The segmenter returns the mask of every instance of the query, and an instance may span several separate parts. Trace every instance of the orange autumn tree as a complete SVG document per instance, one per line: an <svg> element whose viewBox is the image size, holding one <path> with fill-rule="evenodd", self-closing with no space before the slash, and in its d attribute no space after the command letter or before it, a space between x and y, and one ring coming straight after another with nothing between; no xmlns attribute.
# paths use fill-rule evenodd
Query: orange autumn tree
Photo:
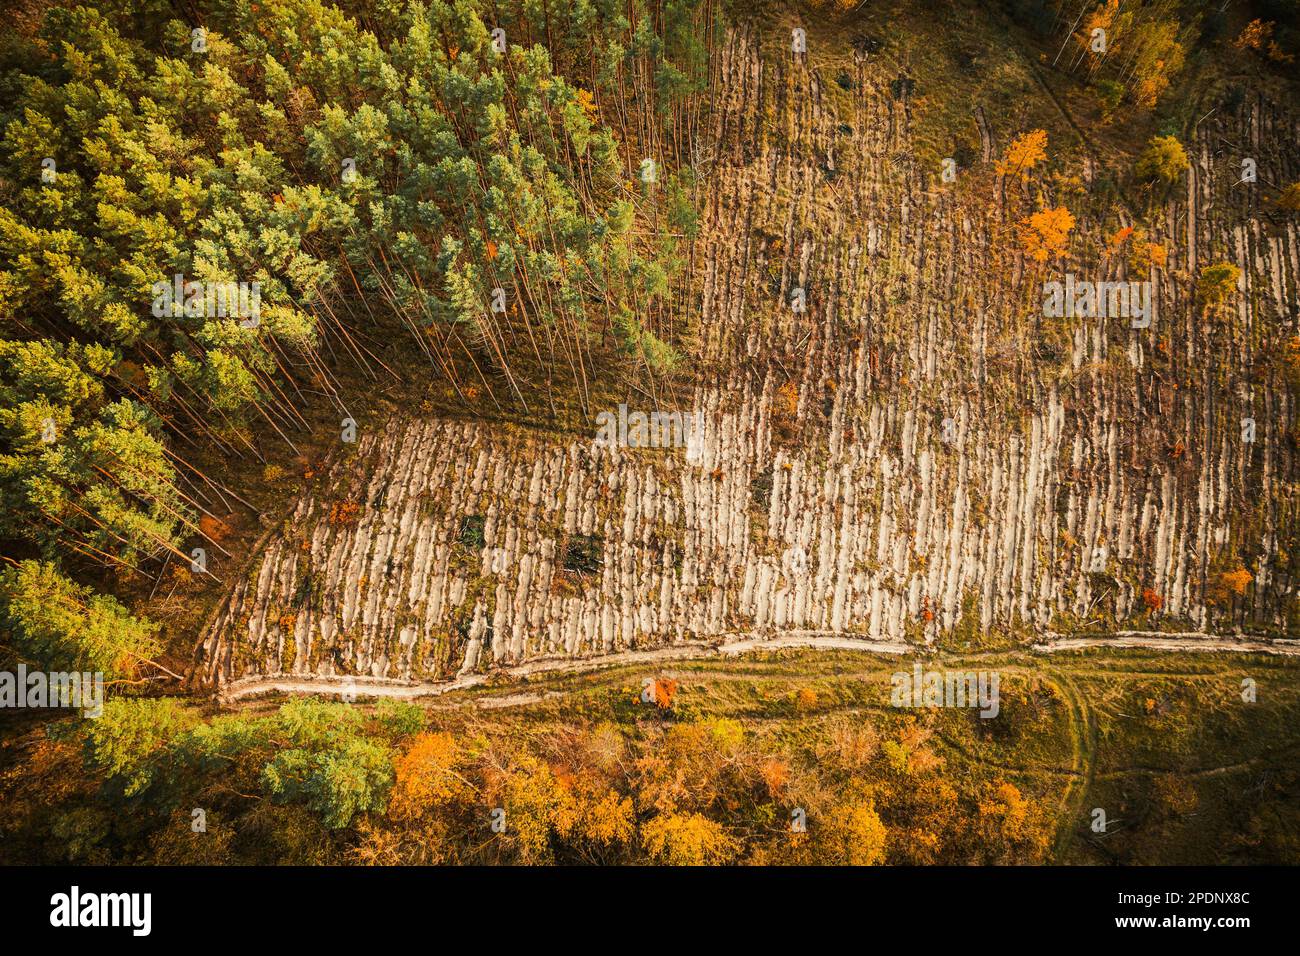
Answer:
<svg viewBox="0 0 1300 956"><path fill-rule="evenodd" d="M1109 238L1108 243L1108 249L1112 252L1118 251L1133 235L1135 231L1133 226L1128 226L1120 229Z"/></svg>
<svg viewBox="0 0 1300 956"><path fill-rule="evenodd" d="M1275 23L1271 21L1264 22L1257 19L1251 21L1233 43L1236 48L1242 50L1251 50L1276 62L1285 63L1293 62L1294 57L1284 52L1273 38Z"/></svg>
<svg viewBox="0 0 1300 956"><path fill-rule="evenodd" d="M790 768L788 763L781 759L773 757L765 760L760 764L758 770L768 794L774 799L779 797L790 779Z"/></svg>
<svg viewBox="0 0 1300 956"><path fill-rule="evenodd" d="M678 689L678 683L675 679L667 677L656 677L652 683L653 702L658 709L665 710L670 709Z"/></svg>
<svg viewBox="0 0 1300 956"><path fill-rule="evenodd" d="M1220 607L1229 607L1235 599L1243 597L1253 580L1253 576L1249 570L1238 561L1234 560L1226 565L1229 569L1210 573L1206 585L1206 599L1208 604Z"/></svg>
<svg viewBox="0 0 1300 956"><path fill-rule="evenodd" d="M1143 603L1149 612L1153 613L1159 611L1162 607L1164 603L1164 599L1153 587L1145 587L1141 593Z"/></svg>
<svg viewBox="0 0 1300 956"><path fill-rule="evenodd" d="M1168 255L1165 247L1161 244L1140 239L1135 241L1132 246L1129 262L1130 268L1137 277L1144 279L1149 276L1151 269L1156 268L1162 269L1166 267Z"/></svg>
<svg viewBox="0 0 1300 956"><path fill-rule="evenodd" d="M1066 206L1060 206L1053 209L1048 209L1035 213L1020 221L1018 232L1022 248L1027 256L1037 262L1043 263L1063 255L1067 248L1068 236L1075 223L1075 219Z"/></svg>
<svg viewBox="0 0 1300 956"><path fill-rule="evenodd" d="M1146 279L1153 268L1165 268L1167 264L1167 250L1163 245L1148 240L1146 231L1129 226L1120 229L1109 238L1106 249L1112 254L1118 253L1128 246L1128 262L1130 270L1137 278Z"/></svg>
<svg viewBox="0 0 1300 956"><path fill-rule="evenodd" d="M1244 29L1232 45L1243 50L1248 49L1263 52L1272 36L1274 25L1271 21L1266 23L1258 19L1253 19Z"/></svg>
<svg viewBox="0 0 1300 956"><path fill-rule="evenodd" d="M1093 30L1098 29L1104 30L1110 35L1114 35L1113 26L1116 16L1119 12L1119 0L1108 0L1096 8L1085 18L1081 27L1075 34L1075 39L1088 62L1090 69L1094 69L1102 57L1093 48Z"/></svg>
<svg viewBox="0 0 1300 956"><path fill-rule="evenodd" d="M449 733L423 733L416 737L408 750L394 761L395 781L388 810L390 817L396 820L412 819L431 809L465 798L471 789L455 768L461 756L460 747Z"/></svg>
<svg viewBox="0 0 1300 956"><path fill-rule="evenodd" d="M1254 578L1244 566L1222 574L1220 580L1225 589L1235 595L1242 596L1253 579Z"/></svg>
<svg viewBox="0 0 1300 956"><path fill-rule="evenodd" d="M1007 149L1002 159L997 165L997 170L1000 175L1019 175L1022 180L1028 178L1029 171L1040 162L1046 159L1047 132L1037 128L1014 139Z"/></svg>

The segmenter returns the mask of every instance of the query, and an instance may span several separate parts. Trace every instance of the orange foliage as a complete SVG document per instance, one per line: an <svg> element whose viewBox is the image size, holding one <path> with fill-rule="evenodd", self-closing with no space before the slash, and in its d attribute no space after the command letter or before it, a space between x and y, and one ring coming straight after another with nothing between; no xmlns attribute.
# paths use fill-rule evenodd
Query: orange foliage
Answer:
<svg viewBox="0 0 1300 956"><path fill-rule="evenodd" d="M1012 141L1002 159L997 166L998 173L1002 175L1018 175L1023 179L1028 178L1029 171L1038 163L1046 158L1047 133L1040 129L1028 132Z"/></svg>
<svg viewBox="0 0 1300 956"><path fill-rule="evenodd" d="M453 737L447 733L424 733L417 736L408 750L394 761L395 780L388 812L391 817L398 820L409 819L419 816L427 809L465 795L468 788L454 770L460 751Z"/></svg>
<svg viewBox="0 0 1300 956"><path fill-rule="evenodd" d="M777 407L780 412L789 417L793 417L797 414L799 395L797 384L792 380L782 385L777 392Z"/></svg>
<svg viewBox="0 0 1300 956"><path fill-rule="evenodd" d="M1224 587L1229 591L1239 596L1244 594L1254 577L1243 566L1233 571L1222 573L1220 580Z"/></svg>
<svg viewBox="0 0 1300 956"><path fill-rule="evenodd" d="M1284 362L1290 374L1296 381L1300 381L1300 336L1295 336L1288 341L1284 348Z"/></svg>
<svg viewBox="0 0 1300 956"><path fill-rule="evenodd" d="M1091 64L1095 64L1099 58L1097 52L1092 49L1093 30L1099 28L1106 31L1110 31L1116 15L1119 11L1119 0L1108 0L1105 4L1097 7L1084 21L1082 27L1075 35L1076 40L1085 52Z"/></svg>
<svg viewBox="0 0 1300 956"><path fill-rule="evenodd" d="M205 514L200 517L199 522L200 532L211 541L220 542L230 534L230 527L220 520Z"/></svg>
<svg viewBox="0 0 1300 956"><path fill-rule="evenodd" d="M1142 600L1148 610L1154 612L1160 610L1163 605L1164 601L1163 597L1152 588L1148 587L1143 589L1142 594Z"/></svg>
<svg viewBox="0 0 1300 956"><path fill-rule="evenodd" d="M1038 262L1046 262L1065 253L1069 233L1075 224L1075 218L1065 206L1034 213L1019 223L1019 237L1026 255Z"/></svg>
<svg viewBox="0 0 1300 956"><path fill-rule="evenodd" d="M662 677L653 679L652 686L655 705L662 710L670 709L672 702L678 689L678 682L672 678Z"/></svg>
<svg viewBox="0 0 1300 956"><path fill-rule="evenodd" d="M1244 28L1233 44L1238 49L1251 49L1262 52L1267 41L1271 36L1274 26L1272 22L1265 23L1258 19L1254 19Z"/></svg>
<svg viewBox="0 0 1300 956"><path fill-rule="evenodd" d="M350 501L332 503L328 520L331 525L349 527L356 525L358 519L359 503Z"/></svg>
<svg viewBox="0 0 1300 956"><path fill-rule="evenodd" d="M1273 39L1274 21L1263 22L1257 18L1248 24L1233 44L1238 49L1254 51L1276 62L1287 63L1293 61L1294 57L1284 52Z"/></svg>
<svg viewBox="0 0 1300 956"><path fill-rule="evenodd" d="M760 765L759 772L770 796L774 799L778 797L788 782L790 773L788 765L780 759L774 758L765 761Z"/></svg>

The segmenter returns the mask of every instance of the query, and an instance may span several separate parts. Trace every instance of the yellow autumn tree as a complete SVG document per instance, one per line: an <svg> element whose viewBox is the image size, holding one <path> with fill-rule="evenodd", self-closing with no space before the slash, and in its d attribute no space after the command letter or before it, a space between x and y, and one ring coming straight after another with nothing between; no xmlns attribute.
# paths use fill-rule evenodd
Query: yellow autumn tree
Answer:
<svg viewBox="0 0 1300 956"><path fill-rule="evenodd" d="M601 791L591 789L582 791L579 800L579 810L574 829L574 836L604 847L610 847L630 843L635 831L634 812L631 800L611 789Z"/></svg>
<svg viewBox="0 0 1300 956"><path fill-rule="evenodd" d="M572 760L549 767L559 793L550 806L550 823L557 837L573 849L581 852L592 847L609 848L631 843L635 830L633 801L610 786L610 776L596 767L585 765L573 765Z"/></svg>
<svg viewBox="0 0 1300 956"><path fill-rule="evenodd" d="M909 865L926 865L941 862L948 843L958 835L961 818L959 795L955 787L938 772L899 780L877 802L892 821L899 821L893 826L891 845L899 858L894 862Z"/></svg>
<svg viewBox="0 0 1300 956"><path fill-rule="evenodd" d="M1019 223L1019 239L1026 255L1037 262L1045 262L1058 257L1066 251L1069 233L1075 224L1075 219L1066 207L1061 206L1032 214Z"/></svg>
<svg viewBox="0 0 1300 956"><path fill-rule="evenodd" d="M1294 387L1300 389L1300 336L1294 336L1284 345L1283 361L1287 377Z"/></svg>
<svg viewBox="0 0 1300 956"><path fill-rule="evenodd" d="M1240 268L1233 264L1225 261L1212 264L1203 268L1200 273L1197 284L1197 296L1205 304L1211 307L1224 305L1236 290L1241 274Z"/></svg>
<svg viewBox="0 0 1300 956"><path fill-rule="evenodd" d="M983 845L992 850L990 862L1011 862L1034 863L1043 861L1050 842L1044 818L1013 783L998 780L978 799L977 826L981 834Z"/></svg>
<svg viewBox="0 0 1300 956"><path fill-rule="evenodd" d="M548 863L553 860L552 837L568 837L578 819L578 808L572 794L560 786L552 769L543 761L530 754L519 756L506 776L500 805L506 812L505 842L513 848L520 863L528 864Z"/></svg>
<svg viewBox="0 0 1300 956"><path fill-rule="evenodd" d="M997 165L997 172L1002 175L1018 175L1023 179L1027 178L1031 169L1046 158L1047 133L1039 128L1024 134L1014 139L1007 149L1002 159Z"/></svg>
<svg viewBox="0 0 1300 956"><path fill-rule="evenodd" d="M1140 239L1133 244L1129 261L1130 267L1137 277L1144 279L1149 276L1151 269L1156 268L1162 269L1166 267L1168 257L1166 248L1161 244Z"/></svg>
<svg viewBox="0 0 1300 956"><path fill-rule="evenodd" d="M1167 185L1176 182L1190 165L1184 148L1175 136L1156 136L1150 140L1135 165L1135 173L1139 178L1158 181Z"/></svg>
<svg viewBox="0 0 1300 956"><path fill-rule="evenodd" d="M1300 210L1300 181L1296 181L1283 188L1276 202L1279 207L1285 210L1294 212Z"/></svg>
<svg viewBox="0 0 1300 956"><path fill-rule="evenodd" d="M873 866L883 862L886 854L887 830L870 799L862 799L837 806L832 810L827 828L827 842L832 851L832 857L836 863L854 866Z"/></svg>
<svg viewBox="0 0 1300 956"><path fill-rule="evenodd" d="M576 91L576 101L586 117L591 121L595 121L597 117L597 107L592 93L583 88L579 87Z"/></svg>
<svg viewBox="0 0 1300 956"><path fill-rule="evenodd" d="M1185 50L1177 38L1181 27L1179 20L1154 17L1135 24L1132 42L1135 52L1131 72L1133 85L1131 95L1137 106L1144 108L1154 107L1159 98L1169 86L1171 77L1181 71L1185 58Z"/></svg>
<svg viewBox="0 0 1300 956"><path fill-rule="evenodd" d="M644 847L653 860L670 865L685 866L720 865L732 860L739 846L720 824L700 814L695 813L685 814L666 812L658 814L642 827Z"/></svg>

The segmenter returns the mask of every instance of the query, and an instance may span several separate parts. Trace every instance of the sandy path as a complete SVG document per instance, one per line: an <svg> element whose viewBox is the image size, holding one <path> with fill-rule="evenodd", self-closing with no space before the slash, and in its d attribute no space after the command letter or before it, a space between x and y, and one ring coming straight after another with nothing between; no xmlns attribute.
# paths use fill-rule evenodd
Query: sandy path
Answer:
<svg viewBox="0 0 1300 956"><path fill-rule="evenodd" d="M585 658L543 658L512 667L435 682L415 682L381 678L345 677L262 676L234 681L220 688L217 696L223 703L272 692L408 699L437 696L483 685L491 681L510 680L544 674L589 672L615 666L738 655L758 650L789 648L843 649L884 654L904 654L914 649L912 645L892 642L874 642L845 635L797 632L769 640L737 635L713 642L699 641L685 642L666 647Z"/></svg>
<svg viewBox="0 0 1300 956"><path fill-rule="evenodd" d="M438 696L495 682L516 680L544 674L578 674L631 664L656 665L665 662L739 655L756 651L795 648L854 651L898 655L918 650L914 645L897 642L873 642L850 635L815 632L797 632L766 640L746 635L729 635L717 641L691 641L665 647L584 658L543 658L516 666L439 681L417 682L383 678L271 675L238 680L221 687L217 697L224 704L267 693L279 693L411 699ZM1290 656L1300 655L1300 640L1254 641L1194 632L1171 633L1124 631L1090 637L1054 637L1029 649L1041 653L1096 648L1135 648L1177 652L1220 652L1263 653ZM529 700L542 698L528 693Z"/></svg>

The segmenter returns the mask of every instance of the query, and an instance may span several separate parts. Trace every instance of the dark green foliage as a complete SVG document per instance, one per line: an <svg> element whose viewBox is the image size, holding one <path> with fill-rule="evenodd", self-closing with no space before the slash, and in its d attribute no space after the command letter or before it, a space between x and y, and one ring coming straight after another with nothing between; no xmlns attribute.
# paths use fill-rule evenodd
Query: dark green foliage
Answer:
<svg viewBox="0 0 1300 956"><path fill-rule="evenodd" d="M571 535L566 547L563 563L565 570L579 574L593 574L600 570L603 563L603 541L599 536L579 535Z"/></svg>
<svg viewBox="0 0 1300 956"><path fill-rule="evenodd" d="M80 731L87 765L115 786L124 798L132 799L133 813L168 813L188 802L205 799L193 789L198 779L251 790L272 801L303 803L330 829L348 825L356 814L383 809L392 780L389 741L418 729L422 714L410 711L411 705L387 705L379 714L378 728L373 727L363 713L352 705L311 700L293 700L271 716L233 715L202 723L175 700L110 700L102 717Z"/></svg>
<svg viewBox="0 0 1300 956"><path fill-rule="evenodd" d="M466 515L461 522L459 540L464 547L477 551L483 549L485 542L485 518L480 515Z"/></svg>

